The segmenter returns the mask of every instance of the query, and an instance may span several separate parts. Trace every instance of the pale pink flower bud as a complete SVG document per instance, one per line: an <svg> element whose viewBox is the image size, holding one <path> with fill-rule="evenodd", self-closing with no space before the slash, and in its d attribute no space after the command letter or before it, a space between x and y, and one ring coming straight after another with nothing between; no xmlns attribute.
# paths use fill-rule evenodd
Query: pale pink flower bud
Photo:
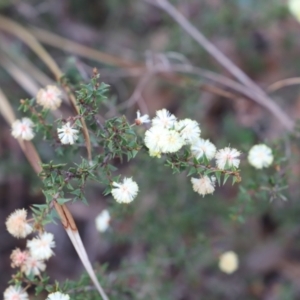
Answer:
<svg viewBox="0 0 300 300"><path fill-rule="evenodd" d="M22 251L18 248L14 250L13 250L11 255L10 257L12 262L11 265L12 268L19 267L21 267L25 262L29 256L29 255L28 251Z"/></svg>
<svg viewBox="0 0 300 300"><path fill-rule="evenodd" d="M238 168L240 161L241 160L237 158L239 157L241 153L237 150L233 148L227 147L223 148L225 149L220 149L216 154L215 159L216 157L216 163L218 168L223 170L224 168L225 170L226 166L229 168L233 167Z"/></svg>
<svg viewBox="0 0 300 300"><path fill-rule="evenodd" d="M12 134L14 138L20 138L24 140L29 140L33 139L34 135L33 129L34 123L28 118L22 118L21 120L17 120L12 123Z"/></svg>
<svg viewBox="0 0 300 300"><path fill-rule="evenodd" d="M46 109L55 110L59 107L60 107L62 101L61 96L62 98L62 93L60 89L53 85L49 85L44 89L40 89L37 95L36 100L37 98L37 103L42 106Z"/></svg>
<svg viewBox="0 0 300 300"><path fill-rule="evenodd" d="M191 178L191 181L193 186L193 190L203 196L207 194L211 194L214 192L215 188L215 182L216 178L213 176L214 177L202 176L204 177L196 178Z"/></svg>
<svg viewBox="0 0 300 300"><path fill-rule="evenodd" d="M4 292L4 300L29 300L28 294L19 286L9 286Z"/></svg>
<svg viewBox="0 0 300 300"><path fill-rule="evenodd" d="M6 222L6 226L9 233L13 236L17 238L24 238L29 234L32 232L32 226L28 223L26 219L27 215L27 211L24 209L18 209L12 213L7 219Z"/></svg>
<svg viewBox="0 0 300 300"><path fill-rule="evenodd" d="M21 271L25 273L27 276L31 274L35 276L38 275L40 275L46 268L46 264L41 260L35 258L31 256L28 256L21 268Z"/></svg>

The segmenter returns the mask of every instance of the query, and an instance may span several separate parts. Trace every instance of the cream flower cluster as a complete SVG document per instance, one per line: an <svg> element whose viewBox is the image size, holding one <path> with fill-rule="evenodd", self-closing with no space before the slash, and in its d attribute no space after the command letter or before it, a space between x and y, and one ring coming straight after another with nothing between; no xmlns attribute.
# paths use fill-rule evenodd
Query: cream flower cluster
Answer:
<svg viewBox="0 0 300 300"><path fill-rule="evenodd" d="M31 140L34 138L35 134L33 130L34 124L29 118L22 118L21 120L17 120L12 123L12 136L18 139L19 138L23 140ZM78 134L79 130L76 129L74 123L72 126L70 122L65 123L62 127L57 129L58 136L62 144L74 144L74 143L78 138Z"/></svg>
<svg viewBox="0 0 300 300"><path fill-rule="evenodd" d="M47 85L44 89L40 89L36 96L36 100L39 105L43 106L43 108L48 109L54 110L58 108L61 104L62 100L61 101L62 93L60 89L53 85ZM22 139L23 140L31 140L34 138L35 134L33 130L34 124L31 119L25 117L20 120L17 120L12 123L12 133L13 137Z"/></svg>
<svg viewBox="0 0 300 300"><path fill-rule="evenodd" d="M5 223L8 232L13 236L17 238L24 238L31 233L33 229L32 226L27 219L27 211L24 209L18 209L10 214ZM27 246L29 249L31 256L37 259L49 259L53 254L52 249L55 245L53 238L53 234L45 232L41 234L36 238L32 239L31 241L27 241Z"/></svg>
<svg viewBox="0 0 300 300"><path fill-rule="evenodd" d="M150 156L155 156L160 157L162 153L173 153L178 151L185 145L189 146L194 157L198 159L205 157L209 160L215 158L218 168L224 170L224 169L233 167L238 168L240 160L238 159L240 152L235 149L227 147L218 151L213 143L200 137L201 131L199 125L196 121L189 119L179 120L166 109L163 109L156 112L156 116L152 121L152 126L145 133L144 141L149 151Z"/></svg>
<svg viewBox="0 0 300 300"><path fill-rule="evenodd" d="M53 234L44 232L39 237L27 242L28 250L22 251L18 248L12 251L11 257L11 268L19 268L19 270L27 276L31 275L35 276L39 276L46 269L46 265L44 261L54 254L51 249L54 247ZM28 300L28 293L19 286L9 286L4 293L4 300L17 300L15 299Z"/></svg>
<svg viewBox="0 0 300 300"><path fill-rule="evenodd" d="M23 251L18 248L12 251L10 258L12 268L18 268L19 272L23 273L27 276L40 276L43 271L45 271L46 267L45 261L49 259L54 254L52 250L55 246L53 233L43 232L36 237L30 240L28 240L26 245L27 249ZM18 209L9 216L6 221L6 226L9 233L18 238L24 238L33 231L33 227L27 217L27 211L24 209ZM29 298L25 289L18 285L13 286L11 285L3 292L4 300L28 300ZM48 300L68 300L70 299L69 295L63 294L59 292L56 292L48 295Z"/></svg>
<svg viewBox="0 0 300 300"><path fill-rule="evenodd" d="M27 241L27 245L28 250L22 251L18 248L13 251L10 258L12 262L11 265L14 268L18 267L27 275L31 273L34 275L39 275L41 271L44 271L46 267L44 261L49 259L53 254L52 248L56 247L53 238L55 237L50 233L44 232L37 237Z"/></svg>
<svg viewBox="0 0 300 300"><path fill-rule="evenodd" d="M12 262L11 264L12 268L14 268L19 267L21 271L27 275L33 274L34 276L38 275L46 269L46 265L43 260L38 259L32 256L29 251L22 251L18 248L14 250L13 251L10 257Z"/></svg>
<svg viewBox="0 0 300 300"><path fill-rule="evenodd" d="M240 153L239 151L233 148L226 147L226 148L216 151L216 147L208 140L199 139L193 143L191 147L191 151L194 156L198 159L202 158L204 156L209 160L215 158L216 162L217 169L223 170L234 167L234 168L238 168L240 161L239 157ZM192 186L193 186L193 190L203 196L207 194L212 194L215 189L215 183L216 179L213 175L212 177L200 175L200 178L191 178Z"/></svg>
<svg viewBox="0 0 300 300"><path fill-rule="evenodd" d="M55 246L54 237L52 233L44 232L32 239L27 241L27 249L23 251L18 248L12 251L10 258L11 258L11 268L19 268L19 270L27 276L31 275L35 276L39 276L46 268L45 260L47 260L54 254L52 250ZM17 238L25 238L34 230L30 220L27 219L27 211L24 209L18 209L9 215L6 221L6 226L9 233ZM28 299L27 293L19 286L9 286L4 293L4 300Z"/></svg>
<svg viewBox="0 0 300 300"><path fill-rule="evenodd" d="M60 107L62 100L62 92L57 86L49 85L39 90L36 97L36 102L41 106L46 109L55 110ZM34 124L31 119L25 117L20 120L17 120L12 123L12 133L13 137L18 138L25 140L31 140L34 138L35 134L33 130ZM68 122L60 128L57 129L58 136L62 144L74 144L78 137L78 130L69 122ZM142 122L147 122L145 115L142 119Z"/></svg>
<svg viewBox="0 0 300 300"><path fill-rule="evenodd" d="M184 146L189 146L192 156L199 160L200 159L210 160L215 159L217 168L223 170L235 168L239 167L240 160L239 157L241 153L234 148L226 147L217 151L216 146L208 140L203 139L200 137L201 131L199 125L196 121L189 119L179 120L165 108L156 112L156 116L152 120L152 125L145 133L144 143L149 150L149 156L159 157L163 154L170 153L174 153L178 151ZM198 178L193 178L191 179L193 190L203 196L207 194L212 194L215 189L215 184L216 178L213 176L201 176Z"/></svg>
<svg viewBox="0 0 300 300"><path fill-rule="evenodd" d="M145 144L149 150L150 156L160 157L162 153L174 153L178 151L185 145L189 145L193 143L200 135L201 131L198 123L190 119L186 119L178 121L176 117L167 110L163 109L156 112L156 117L152 119L152 124L151 128L146 131L144 140Z"/></svg>

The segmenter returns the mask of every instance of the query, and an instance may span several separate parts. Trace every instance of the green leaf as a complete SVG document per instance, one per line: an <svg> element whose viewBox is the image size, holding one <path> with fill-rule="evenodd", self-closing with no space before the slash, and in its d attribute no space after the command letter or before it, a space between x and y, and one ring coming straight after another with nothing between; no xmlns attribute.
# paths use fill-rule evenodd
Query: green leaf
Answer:
<svg viewBox="0 0 300 300"><path fill-rule="evenodd" d="M69 182L66 187L68 188L66 189L73 190L74 190L74 188Z"/></svg>
<svg viewBox="0 0 300 300"><path fill-rule="evenodd" d="M245 223L245 220L244 216L240 215L238 217L237 215L237 220L241 223Z"/></svg>
<svg viewBox="0 0 300 300"><path fill-rule="evenodd" d="M86 205L88 205L88 202L85 196L82 194L81 197L82 204L83 203Z"/></svg>
<svg viewBox="0 0 300 300"><path fill-rule="evenodd" d="M79 197L81 194L81 190L79 189L75 189L77 190L74 190L71 192L70 193L75 195Z"/></svg>
<svg viewBox="0 0 300 300"><path fill-rule="evenodd" d="M70 201L71 200L73 199L67 198L58 198L57 201L60 205L62 205Z"/></svg>
<svg viewBox="0 0 300 300"><path fill-rule="evenodd" d="M239 189L241 193L246 194L248 193L246 189L241 185L239 185Z"/></svg>
<svg viewBox="0 0 300 300"><path fill-rule="evenodd" d="M106 196L111 193L111 188L109 185L108 188L107 186L103 192L103 195Z"/></svg>
<svg viewBox="0 0 300 300"><path fill-rule="evenodd" d="M55 191L51 189L52 190L44 191L46 190L42 190L43 193L46 199L47 204L48 203L53 200L53 196L55 193ZM35 207L35 204L34 205Z"/></svg>
<svg viewBox="0 0 300 300"><path fill-rule="evenodd" d="M35 287L35 291L36 295L40 294L44 289L44 286L42 285L38 285Z"/></svg>
<svg viewBox="0 0 300 300"><path fill-rule="evenodd" d="M217 179L218 185L221 186L221 172L220 171L216 171L215 174L215 175Z"/></svg>
<svg viewBox="0 0 300 300"><path fill-rule="evenodd" d="M132 156L133 158L137 156L135 155L137 155L139 151L137 150L132 150Z"/></svg>
<svg viewBox="0 0 300 300"><path fill-rule="evenodd" d="M193 167L189 170L189 171L187 175L187 177L188 177L196 173L197 173L197 168Z"/></svg>
<svg viewBox="0 0 300 300"><path fill-rule="evenodd" d="M226 182L230 176L227 172L224 176L223 183L224 186Z"/></svg>

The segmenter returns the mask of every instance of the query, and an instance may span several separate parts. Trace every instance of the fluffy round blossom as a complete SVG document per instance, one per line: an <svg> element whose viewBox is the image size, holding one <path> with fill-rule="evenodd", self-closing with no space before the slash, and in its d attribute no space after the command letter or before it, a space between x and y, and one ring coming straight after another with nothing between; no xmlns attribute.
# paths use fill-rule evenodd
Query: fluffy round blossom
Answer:
<svg viewBox="0 0 300 300"><path fill-rule="evenodd" d="M241 153L237 150L233 148L227 147L223 149L221 149L217 152L215 157L216 159L216 163L218 168L224 170L227 166L228 168L233 167L238 168L240 161L241 160L236 157L239 157Z"/></svg>
<svg viewBox="0 0 300 300"><path fill-rule="evenodd" d="M38 237L31 240L27 241L27 247L29 248L30 254L33 258L40 260L46 260L50 258L53 254L53 252L51 248L55 248L55 243L53 239L54 237L52 233L49 233L45 232Z"/></svg>
<svg viewBox="0 0 300 300"><path fill-rule="evenodd" d="M62 93L60 89L53 85L49 85L44 89L40 89L38 93L36 98L39 105L43 106L43 108L53 110L58 109L56 108L60 107L62 101L61 96L62 98Z"/></svg>
<svg viewBox="0 0 300 300"><path fill-rule="evenodd" d="M140 111L137 111L137 118L135 119L135 123L136 125L140 125L145 123L149 123L150 121L149 117L146 113L145 115L141 116Z"/></svg>
<svg viewBox="0 0 300 300"><path fill-rule="evenodd" d="M184 144L184 141L180 134L177 131L173 130L168 130L168 132L165 140L163 144L163 146L161 150L162 153L174 153L180 150Z"/></svg>
<svg viewBox="0 0 300 300"><path fill-rule="evenodd" d="M170 131L162 127L156 126L154 126L145 132L145 137L144 141L146 145L150 152L155 153L161 153L167 146L166 147L166 142L168 138L169 132Z"/></svg>
<svg viewBox="0 0 300 300"><path fill-rule="evenodd" d="M192 154L198 159L199 159L205 155L205 157L209 160L210 160L215 157L216 152L216 148L214 144L212 144L209 140L205 140L200 138L198 139L197 139L192 143L191 148Z"/></svg>
<svg viewBox="0 0 300 300"><path fill-rule="evenodd" d="M207 194L211 194L214 192L215 188L215 182L216 178L213 176L214 177L202 176L204 177L196 178L191 178L192 186L193 186L193 190L203 196Z"/></svg>
<svg viewBox="0 0 300 300"><path fill-rule="evenodd" d="M296 18L299 23L300 21L300 1L298 0L289 0L287 4L288 4L288 8L291 14Z"/></svg>
<svg viewBox="0 0 300 300"><path fill-rule="evenodd" d="M72 127L68 121L67 123L60 128L57 129L58 135L59 138L62 144L74 144L78 137L78 130L73 128L73 125Z"/></svg>
<svg viewBox="0 0 300 300"><path fill-rule="evenodd" d="M109 226L110 218L111 220L110 215L108 210L104 210L96 217L95 221L96 225L96 229L101 232L103 232L107 230Z"/></svg>
<svg viewBox="0 0 300 300"><path fill-rule="evenodd" d="M40 273L46 269L46 267L45 263L41 260L35 258L31 256L28 256L24 263L23 263L21 267L21 271L25 273L27 276L31 274L35 275L40 275Z"/></svg>
<svg viewBox="0 0 300 300"><path fill-rule="evenodd" d="M25 262L28 258L29 257L29 253L26 251L22 251L18 248L14 250L13 250L11 255L10 258L12 262L11 265L12 268L19 267L21 267Z"/></svg>
<svg viewBox="0 0 300 300"><path fill-rule="evenodd" d="M269 167L272 163L274 158L272 152L271 148L270 148L264 144L260 144L252 147L249 152L248 156L248 160L250 164L254 167L258 169L261 169L265 167Z"/></svg>
<svg viewBox="0 0 300 300"><path fill-rule="evenodd" d="M175 127L177 131L179 131L181 136L187 144L190 144L195 140L199 138L201 131L199 125L196 121L189 119L185 119L176 123Z"/></svg>
<svg viewBox="0 0 300 300"><path fill-rule="evenodd" d="M159 126L155 126L147 130L145 134L145 144L149 150L151 156L156 156L160 157L160 153L173 153L179 151L184 144L184 141L178 132L172 129L169 130Z"/></svg>
<svg viewBox="0 0 300 300"><path fill-rule="evenodd" d="M230 274L236 271L238 267L238 257L236 253L232 251L228 251L219 256L219 266L220 270L228 274Z"/></svg>
<svg viewBox="0 0 300 300"><path fill-rule="evenodd" d="M34 135L33 129L34 123L28 118L22 118L21 120L17 120L12 123L12 133L13 137L18 138L20 138L24 140L29 140L33 139Z"/></svg>
<svg viewBox="0 0 300 300"><path fill-rule="evenodd" d="M46 300L69 300L70 298L68 294L64 294L60 292L56 292L49 294Z"/></svg>
<svg viewBox="0 0 300 300"><path fill-rule="evenodd" d="M113 182L113 187L114 187L111 192L116 201L120 203L129 203L133 201L137 194L139 189L137 183L132 180L132 178L128 178L124 177L123 183L119 183Z"/></svg>
<svg viewBox="0 0 300 300"><path fill-rule="evenodd" d="M27 215L27 211L24 209L17 209L17 210L10 214L6 221L6 226L9 233L13 236L17 238L24 238L29 234L32 232L32 226L28 223L26 219Z"/></svg>
<svg viewBox="0 0 300 300"><path fill-rule="evenodd" d="M152 124L153 126L157 126L169 129L170 128L171 128L175 125L176 119L177 118L168 111L169 110L163 109L156 112L156 117L152 120Z"/></svg>
<svg viewBox="0 0 300 300"><path fill-rule="evenodd" d="M27 292L26 292L19 286L9 286L4 292L4 300L27 300L29 299L28 296Z"/></svg>

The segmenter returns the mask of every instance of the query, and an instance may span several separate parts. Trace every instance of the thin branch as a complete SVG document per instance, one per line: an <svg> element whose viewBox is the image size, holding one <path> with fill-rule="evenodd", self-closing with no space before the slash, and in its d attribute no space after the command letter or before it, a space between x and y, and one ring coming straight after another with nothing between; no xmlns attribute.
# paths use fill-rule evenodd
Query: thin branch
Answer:
<svg viewBox="0 0 300 300"><path fill-rule="evenodd" d="M258 86L240 69L219 50L194 26L172 5L166 0L142 0L152 5L158 6L161 9L168 13L190 36L213 57L229 72L238 80L242 83L247 87L251 89L256 98L256 102L269 109L277 118L284 126L287 130L292 131L294 127L294 123L288 115L279 107L273 101L262 89Z"/></svg>
<svg viewBox="0 0 300 300"><path fill-rule="evenodd" d="M61 221L71 241L86 270L98 291L101 296L103 300L109 300L107 296L99 282L96 276L91 264L80 236L75 222L72 215L66 205L62 205L58 204L56 199L54 198L52 202L55 208L61 219Z"/></svg>
<svg viewBox="0 0 300 300"><path fill-rule="evenodd" d="M1 51L0 52L0 64L11 76L31 97L35 97L37 93L40 88L39 84L37 84L35 80L27 74L20 68L15 64Z"/></svg>
<svg viewBox="0 0 300 300"><path fill-rule="evenodd" d="M126 76L139 76L145 73L146 69L145 65L124 60L119 58L96 50L85 46L80 45L80 44L44 30L35 28L31 30L36 37L42 42L58 48L102 63L127 68L122 70L113 70L113 76L121 77ZM224 76L198 68L197 72L199 75L199 70L202 70L202 76L207 77L209 79L220 83L235 90L243 90L247 97L259 104L268 110L282 123L284 127L291 131L294 126L294 122L272 101L258 86L253 83L260 92L259 93L251 88L242 85ZM142 0L150 4L158 6L156 0ZM104 70L101 72L105 75L110 76L110 71Z"/></svg>
<svg viewBox="0 0 300 300"><path fill-rule="evenodd" d="M167 67L160 65L156 65L155 67L151 67L152 71L157 74L163 76L176 72L179 73L194 75L198 76L222 86L225 88L230 89L241 94L247 93L244 91L247 91L253 95L253 93L248 88L237 82L227 77L217 73L201 68L195 67L191 65L187 64L174 64ZM147 72L143 69L135 69L134 73L132 70L124 69L111 70L107 69L101 71L102 76L107 77L116 77L120 78L125 77L139 77ZM169 77L167 79L172 82L174 80ZM251 101L253 99L250 97Z"/></svg>
<svg viewBox="0 0 300 300"><path fill-rule="evenodd" d="M278 81L268 86L267 90L269 91L267 92L273 92L284 87L294 85L299 85L300 83L300 77L292 77L294 78L289 78L281 80Z"/></svg>
<svg viewBox="0 0 300 300"><path fill-rule="evenodd" d="M156 74L167 75L174 72L181 73L189 74L199 76L216 83L239 94L241 96L251 100L255 102L268 110L273 113L276 118L277 115L273 112L278 111L279 108L274 101L266 103L260 100L257 96L252 90L233 80L222 75L207 70L184 64L177 64L175 65L171 65L166 68L166 67L162 65L158 65L151 67L152 75ZM237 98L237 96L233 97L235 95L227 93L227 97L232 98ZM139 96L141 92L141 85L144 89L144 81L142 85L138 84L139 88ZM209 89L204 83L200 87L201 89L204 85L207 90L213 91L213 89ZM214 92L219 95L221 95L221 91L215 89ZM223 91L222 95L226 97L226 91ZM175 81L181 78L174 78ZM134 91L133 95L136 93Z"/></svg>
<svg viewBox="0 0 300 300"><path fill-rule="evenodd" d="M235 99L239 99L243 98L241 96L228 91L222 89L218 87L206 84L202 84L201 87L202 90L209 92L213 94L227 98L237 100Z"/></svg>
<svg viewBox="0 0 300 300"><path fill-rule="evenodd" d="M62 48L66 51L91 59L101 62L105 64L115 65L123 67L143 67L142 65L132 62L128 62L128 61L112 55L102 52L75 42L50 32L43 29L31 27L31 31L38 40L44 43L58 48Z"/></svg>
<svg viewBox="0 0 300 300"><path fill-rule="evenodd" d="M252 88L257 91L261 92L260 88L240 69L230 60L217 48L213 44L195 27L172 5L166 0L155 0L151 1L147 0L143 0L150 4L154 4L169 14L189 35L214 58L230 73L241 82L245 85Z"/></svg>
<svg viewBox="0 0 300 300"><path fill-rule="evenodd" d="M138 102L142 97L143 90L144 90L150 80L156 72L154 70L147 73L141 78L136 87L133 93L129 99L120 105L119 106L118 108L121 109L127 108L133 105ZM146 106L144 104L143 113L148 113L148 110Z"/></svg>
<svg viewBox="0 0 300 300"><path fill-rule="evenodd" d="M12 61L23 69L26 73L30 74L32 78L33 78L43 87L50 84L52 84L55 82L42 71L24 55L24 56L20 55L20 53L17 54L11 51L11 48L6 44L8 43L2 42L0 46L1 49L10 59Z"/></svg>

